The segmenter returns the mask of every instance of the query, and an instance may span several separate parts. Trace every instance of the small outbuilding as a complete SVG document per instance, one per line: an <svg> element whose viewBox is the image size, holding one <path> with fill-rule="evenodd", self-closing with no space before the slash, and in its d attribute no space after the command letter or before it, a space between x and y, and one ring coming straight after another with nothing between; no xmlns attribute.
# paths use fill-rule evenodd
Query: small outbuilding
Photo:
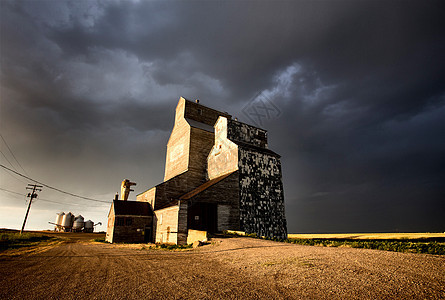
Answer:
<svg viewBox="0 0 445 300"><path fill-rule="evenodd" d="M108 219L108 224L107 228L106 241L111 243L118 242L138 243L151 242L153 238L153 211L149 203L137 201L130 201L114 200L109 212Z"/></svg>

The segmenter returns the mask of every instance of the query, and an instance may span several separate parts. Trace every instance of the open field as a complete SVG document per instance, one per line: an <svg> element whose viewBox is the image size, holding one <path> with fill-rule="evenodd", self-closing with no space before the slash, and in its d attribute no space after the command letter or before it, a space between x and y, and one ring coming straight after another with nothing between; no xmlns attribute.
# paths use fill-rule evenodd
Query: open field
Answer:
<svg viewBox="0 0 445 300"><path fill-rule="evenodd" d="M432 239L440 240L445 239L445 232L443 233L337 233L315 234L288 234L288 239L372 239L379 240L379 239L386 240L409 239L413 240ZM228 230L227 233L231 234L240 235L246 235L245 232Z"/></svg>
<svg viewBox="0 0 445 300"><path fill-rule="evenodd" d="M38 232L25 232L21 235L19 231L13 230L8 230L0 229L0 253L3 255L19 255L39 251L43 251L45 248L61 241L59 237L42 234Z"/></svg>
<svg viewBox="0 0 445 300"><path fill-rule="evenodd" d="M196 249L174 250L148 249L148 245L110 244L91 241L99 235L79 234L54 234L63 237L63 242L46 247L44 251L15 256L0 255L0 299L79 299L83 298L100 299L259 299L267 298L278 299L314 298L319 299L379 299L386 298L409 299L443 299L445 295L445 256L393 252L343 247L323 247L307 246L243 237L223 237L211 239L211 244Z"/></svg>
<svg viewBox="0 0 445 300"><path fill-rule="evenodd" d="M0 256L13 256L38 252L46 251L46 249L65 242L76 240L91 241L100 237L104 237L104 234L96 233L71 233L47 231L24 231L22 235L20 235L20 230L0 229Z"/></svg>
<svg viewBox="0 0 445 300"><path fill-rule="evenodd" d="M288 238L281 242L312 246L337 247L346 247L370 249L374 249L387 251L430 254L439 255L445 255L445 234L439 233L366 233L356 233L352 234L288 234ZM239 231L227 231L224 233L234 236L244 236L258 238L256 234L249 234ZM268 238L261 237L263 240Z"/></svg>
<svg viewBox="0 0 445 300"><path fill-rule="evenodd" d="M288 238L301 239L416 239L414 240L423 239L432 239L441 238L445 239L445 233L343 233L341 234L288 234Z"/></svg>

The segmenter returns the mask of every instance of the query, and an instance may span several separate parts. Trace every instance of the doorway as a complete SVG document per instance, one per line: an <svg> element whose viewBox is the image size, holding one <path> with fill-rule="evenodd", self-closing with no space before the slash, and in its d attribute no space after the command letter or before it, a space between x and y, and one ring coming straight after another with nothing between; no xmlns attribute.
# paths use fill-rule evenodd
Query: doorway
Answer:
<svg viewBox="0 0 445 300"><path fill-rule="evenodd" d="M188 229L193 229L197 230L206 231L210 233L214 233L217 232L217 205L213 203L192 203L188 208Z"/></svg>
<svg viewBox="0 0 445 300"><path fill-rule="evenodd" d="M152 235L152 227L146 225L144 231L144 243L151 243L153 242Z"/></svg>

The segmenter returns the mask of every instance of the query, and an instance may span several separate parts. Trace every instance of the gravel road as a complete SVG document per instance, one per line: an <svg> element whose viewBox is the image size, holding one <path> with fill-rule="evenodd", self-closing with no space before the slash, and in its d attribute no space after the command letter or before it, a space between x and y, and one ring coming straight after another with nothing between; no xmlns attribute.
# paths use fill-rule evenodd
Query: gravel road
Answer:
<svg viewBox="0 0 445 300"><path fill-rule="evenodd" d="M114 245L88 242L81 238L74 238L44 252L14 257L0 256L0 299L210 299L408 299L445 299L445 257L429 255L400 253L363 249L313 247L238 237L213 239L211 244L196 249L177 251L155 250L141 250L141 246Z"/></svg>

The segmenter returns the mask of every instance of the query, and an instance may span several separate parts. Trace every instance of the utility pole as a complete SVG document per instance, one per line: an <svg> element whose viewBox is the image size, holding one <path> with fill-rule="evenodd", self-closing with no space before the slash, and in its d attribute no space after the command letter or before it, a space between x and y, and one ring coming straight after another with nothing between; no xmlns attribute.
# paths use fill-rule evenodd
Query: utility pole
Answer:
<svg viewBox="0 0 445 300"><path fill-rule="evenodd" d="M24 229L28 215L32 201L32 200L38 196L35 192L37 191L41 191L41 189L38 189L44 186L33 184L28 184L28 187L25 188L33 191L30 194L29 192L27 197L29 197L30 198L24 221L21 229L20 233L21 235L24 230Z"/></svg>

